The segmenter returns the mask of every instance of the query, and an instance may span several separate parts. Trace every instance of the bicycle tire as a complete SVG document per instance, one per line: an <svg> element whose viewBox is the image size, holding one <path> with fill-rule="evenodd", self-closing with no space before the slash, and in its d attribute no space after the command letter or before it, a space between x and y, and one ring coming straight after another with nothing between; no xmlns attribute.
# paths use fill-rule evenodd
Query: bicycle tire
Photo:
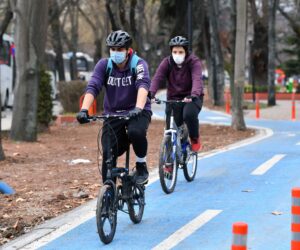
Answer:
<svg viewBox="0 0 300 250"><path fill-rule="evenodd" d="M183 171L185 179L189 182L193 181L196 175L198 162L197 157L197 153L191 151L191 147L190 144L189 144L186 149L186 153L187 155L185 161L183 165Z"/></svg>
<svg viewBox="0 0 300 250"><path fill-rule="evenodd" d="M159 175L161 186L163 190L166 194L169 194L173 192L175 188L177 180L177 175L178 167L177 158L176 156L172 156L172 148L171 135L170 137L169 135L164 137L160 148L159 159ZM165 171L166 167L166 162L168 162L173 168L172 172L167 172Z"/></svg>
<svg viewBox="0 0 300 250"><path fill-rule="evenodd" d="M129 216L132 222L136 224L141 222L143 216L145 203L145 195L143 187L139 185L133 185L131 188L131 195L132 195L128 201L127 202ZM134 208L137 207L137 210Z"/></svg>
<svg viewBox="0 0 300 250"><path fill-rule="evenodd" d="M109 244L113 239L115 234L117 223L117 213L116 208L114 202L115 196L115 192L113 187L109 185L104 185L100 190L98 196L96 212L96 218L98 233L101 240L104 244ZM105 223L108 221L108 224Z"/></svg>

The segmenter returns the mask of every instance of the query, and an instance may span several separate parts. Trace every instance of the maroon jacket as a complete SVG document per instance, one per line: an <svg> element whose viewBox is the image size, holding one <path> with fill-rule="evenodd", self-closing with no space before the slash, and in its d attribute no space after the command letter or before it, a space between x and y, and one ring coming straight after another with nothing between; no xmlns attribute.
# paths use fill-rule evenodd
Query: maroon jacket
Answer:
<svg viewBox="0 0 300 250"><path fill-rule="evenodd" d="M199 58L193 54L189 54L185 59L180 69L173 60L173 58L168 56L164 58L157 69L155 74L152 80L151 85L149 91L154 95L155 95L160 86L164 83L167 77L168 82L167 91L167 100L180 100L187 96L203 96L202 66ZM169 63L170 58L172 62ZM168 65L171 63L172 66Z"/></svg>

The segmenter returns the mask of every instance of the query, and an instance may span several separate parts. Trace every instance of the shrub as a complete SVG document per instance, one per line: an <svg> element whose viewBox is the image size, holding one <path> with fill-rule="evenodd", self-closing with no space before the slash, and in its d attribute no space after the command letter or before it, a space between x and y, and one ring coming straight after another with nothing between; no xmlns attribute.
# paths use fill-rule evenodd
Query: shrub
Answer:
<svg viewBox="0 0 300 250"><path fill-rule="evenodd" d="M266 85L255 85L255 89L257 93L264 93L268 92L268 86ZM248 84L244 86L244 93L252 93L252 85L251 85ZM275 90L276 92L280 92L281 86L277 85L275 85Z"/></svg>
<svg viewBox="0 0 300 250"><path fill-rule="evenodd" d="M40 72L39 94L38 101L38 107L37 116L39 127L39 128L48 127L50 123L52 120L52 113L53 105L52 100L51 94L52 96L51 78L50 74L46 72L43 68Z"/></svg>
<svg viewBox="0 0 300 250"><path fill-rule="evenodd" d="M63 82L59 82L58 85L59 95L59 99L61 103L65 113L77 113L79 110L79 103L80 97L85 93L86 85L87 87L87 82L79 80L73 80L75 81ZM103 90L96 100L97 102L97 111L102 110L103 98Z"/></svg>

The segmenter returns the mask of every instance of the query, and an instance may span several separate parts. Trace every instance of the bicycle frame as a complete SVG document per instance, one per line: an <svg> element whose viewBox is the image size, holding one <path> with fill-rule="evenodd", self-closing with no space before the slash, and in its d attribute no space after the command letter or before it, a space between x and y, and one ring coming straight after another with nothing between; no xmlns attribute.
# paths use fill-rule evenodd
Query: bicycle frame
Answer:
<svg viewBox="0 0 300 250"><path fill-rule="evenodd" d="M177 155L179 159L179 157L177 147L179 146L177 141L178 135L178 131L179 131L177 126L174 120L173 109L171 110L170 121L170 128L165 130L164 135L170 135L171 133L172 150L172 154L173 160Z"/></svg>
<svg viewBox="0 0 300 250"><path fill-rule="evenodd" d="M111 149L109 150L108 151L106 157L106 162L105 162L107 167L106 182L105 180L104 184L111 184L115 187L116 182L115 184L114 180L116 177L121 178L124 176L129 174L129 169L130 149L130 144L126 151L125 166L125 168L121 168L113 167L113 161L114 155L112 154L112 150L111 139L113 136L112 131L109 127L108 129L108 133L107 148ZM127 116L123 115L103 115L99 116L95 116L90 119L94 121L97 120L106 121L110 118L115 118L124 119L128 120L129 118Z"/></svg>

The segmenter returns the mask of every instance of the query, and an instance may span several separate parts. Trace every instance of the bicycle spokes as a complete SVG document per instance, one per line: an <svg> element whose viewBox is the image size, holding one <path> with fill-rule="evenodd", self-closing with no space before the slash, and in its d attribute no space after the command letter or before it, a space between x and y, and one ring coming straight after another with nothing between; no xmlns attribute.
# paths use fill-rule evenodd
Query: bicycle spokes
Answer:
<svg viewBox="0 0 300 250"><path fill-rule="evenodd" d="M142 186L138 185L133 185L131 189L131 193L132 195L128 201L128 210L130 218L134 223L139 223L141 220L143 215L145 203L144 190L144 189Z"/></svg>
<svg viewBox="0 0 300 250"><path fill-rule="evenodd" d="M109 185L104 185L101 189L98 196L97 206L96 213L96 217L98 232L100 238L102 242L106 244L110 243L113 239L116 230L117 218L116 214L115 197L115 192L113 187Z"/></svg>
<svg viewBox="0 0 300 250"><path fill-rule="evenodd" d="M187 156L183 166L184 175L186 179L188 182L193 181L196 175L197 167L197 153L192 151L191 152L190 146L187 148L186 155Z"/></svg>
<svg viewBox="0 0 300 250"><path fill-rule="evenodd" d="M173 148L170 136L165 136L165 137L161 146L160 152L159 167L159 174L161 185L165 193L169 194L169 193L173 192L176 184L177 176L177 158L175 153L173 152L176 152Z"/></svg>

